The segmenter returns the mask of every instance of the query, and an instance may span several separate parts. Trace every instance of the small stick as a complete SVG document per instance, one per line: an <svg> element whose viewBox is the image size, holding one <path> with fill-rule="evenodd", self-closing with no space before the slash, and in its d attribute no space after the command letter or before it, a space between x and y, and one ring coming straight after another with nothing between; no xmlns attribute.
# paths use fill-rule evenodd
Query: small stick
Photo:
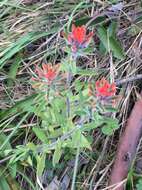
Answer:
<svg viewBox="0 0 142 190"><path fill-rule="evenodd" d="M118 147L118 149L115 161L111 174L110 181L110 185L112 185L118 183L122 181L127 177L129 169L135 157L137 147L139 142L142 135L142 99L140 96L140 98L135 104L128 120L125 131L124 131L123 135L120 139ZM115 189L117 190L124 190L124 184L117 188Z"/></svg>
<svg viewBox="0 0 142 190"><path fill-rule="evenodd" d="M138 74L138 75L127 78L125 78L121 80L116 80L115 83L116 85L120 85L125 83L132 82L136 80L138 80L142 79L142 74Z"/></svg>
<svg viewBox="0 0 142 190"><path fill-rule="evenodd" d="M36 123L32 123L34 124L29 124L20 126L19 129L21 129L35 126L38 124ZM3 130L3 132L6 132L4 133L9 132L14 130L14 126L13 128L8 128Z"/></svg>

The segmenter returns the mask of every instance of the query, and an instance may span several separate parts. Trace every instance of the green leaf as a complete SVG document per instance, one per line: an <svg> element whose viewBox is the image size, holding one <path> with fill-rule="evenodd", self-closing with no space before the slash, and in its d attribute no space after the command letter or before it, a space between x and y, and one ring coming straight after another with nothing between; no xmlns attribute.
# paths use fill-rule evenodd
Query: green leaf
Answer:
<svg viewBox="0 0 142 190"><path fill-rule="evenodd" d="M82 89L84 85L81 81L77 80L75 82L75 88L77 92L81 91L81 89Z"/></svg>
<svg viewBox="0 0 142 190"><path fill-rule="evenodd" d="M73 17L77 10L78 9L81 7L83 7L81 6L85 3L84 2L80 2L80 3L76 5L76 6L72 11L71 15L69 17L67 28L68 32L69 31L73 18Z"/></svg>
<svg viewBox="0 0 142 190"><path fill-rule="evenodd" d="M62 145L60 140L58 140L58 142L55 148L55 149L52 162L53 162L53 167L55 167L56 163L57 165L60 159L62 154L61 145Z"/></svg>
<svg viewBox="0 0 142 190"><path fill-rule="evenodd" d="M77 69L76 62L75 61L71 61L69 65L68 64L69 72L70 72L74 74L76 74Z"/></svg>
<svg viewBox="0 0 142 190"><path fill-rule="evenodd" d="M3 149L7 144L10 140L11 138L17 131L21 125L27 118L29 115L29 113L28 113L26 114L25 114L14 128L12 131L7 137L0 147L0 151L3 150Z"/></svg>
<svg viewBox="0 0 142 190"><path fill-rule="evenodd" d="M3 146L2 150L0 152L0 156L3 156L3 151L7 149L11 149L11 145L8 140L6 144L4 145L6 146ZM0 134L0 146L4 143L7 138L7 137L2 131Z"/></svg>
<svg viewBox="0 0 142 190"><path fill-rule="evenodd" d="M104 117L104 126L102 128L102 132L106 135L112 135L115 130L119 128L118 120L114 118L110 118Z"/></svg>
<svg viewBox="0 0 142 190"><path fill-rule="evenodd" d="M36 145L32 142L28 142L26 146L26 147L34 152L35 150L36 152Z"/></svg>
<svg viewBox="0 0 142 190"><path fill-rule="evenodd" d="M74 115L83 116L84 115L85 117L86 113L84 110L80 109L81 110L78 110L74 112L76 114Z"/></svg>
<svg viewBox="0 0 142 190"><path fill-rule="evenodd" d="M100 54L101 53L105 55L107 51L105 47L102 42L100 42L99 47Z"/></svg>
<svg viewBox="0 0 142 190"><path fill-rule="evenodd" d="M15 79L16 79L16 75L19 67L19 65L22 59L20 55L21 54L17 54L17 55L13 61L10 67L10 69L8 73L9 78L8 79L8 83L7 81L8 86L12 86Z"/></svg>
<svg viewBox="0 0 142 190"><path fill-rule="evenodd" d="M75 25L78 26L86 25L91 19L93 17L82 17L80 18L75 21ZM99 24L105 21L106 20L106 16L98 16L97 18L92 21L89 25L90 26L94 26Z"/></svg>
<svg viewBox="0 0 142 190"><path fill-rule="evenodd" d="M95 129L100 126L98 124L96 121L93 121L93 122L85 124L83 126L82 130L85 131L90 131L91 129Z"/></svg>
<svg viewBox="0 0 142 190"><path fill-rule="evenodd" d="M51 131L51 132L48 137L48 139L53 139L57 138L62 135L63 135L63 129L62 128L58 128L58 129ZM51 125L51 127L52 127L52 126Z"/></svg>
<svg viewBox="0 0 142 190"><path fill-rule="evenodd" d="M46 154L44 153L41 155L36 157L37 163L37 174L39 177L43 175L42 174L44 170L45 166Z"/></svg>
<svg viewBox="0 0 142 190"><path fill-rule="evenodd" d="M113 20L109 26L108 31L109 36L115 38L116 38L117 24L118 23L114 21Z"/></svg>
<svg viewBox="0 0 142 190"><path fill-rule="evenodd" d="M60 101L57 97L57 99L55 99L51 102L51 106L52 106L50 109L50 110L52 117L52 123L55 123L59 125L64 125L66 121L66 116L65 118L66 112L66 107L65 102L60 99Z"/></svg>
<svg viewBox="0 0 142 190"><path fill-rule="evenodd" d="M23 36L15 42L10 45L10 47L6 48L2 53L1 51L0 67L1 68L3 67L7 60L11 58L14 55L25 47L32 42L33 42L42 37L47 36L50 34L54 33L56 31L54 27L53 29L48 32L42 32L44 33L36 32L31 32Z"/></svg>
<svg viewBox="0 0 142 190"><path fill-rule="evenodd" d="M91 146L89 142L86 137L82 134L81 135L80 139L81 139L80 143L81 143L80 147L84 147L89 149L92 150L91 147Z"/></svg>
<svg viewBox="0 0 142 190"><path fill-rule="evenodd" d="M26 98L25 99L15 103L15 105L8 109L0 112L0 119L2 119L6 117L10 117L8 116L13 115L17 113L18 113L22 112L21 113L25 111L29 112L33 112L34 114L34 110L32 104L33 106L33 100L37 95L38 94L34 94Z"/></svg>
<svg viewBox="0 0 142 190"><path fill-rule="evenodd" d="M122 60L125 58L125 55L121 46L118 40L119 39L116 39L112 37L111 36L109 40L110 44L110 49L112 50L114 57L115 57Z"/></svg>
<svg viewBox="0 0 142 190"><path fill-rule="evenodd" d="M5 176L1 173L3 173L0 169L0 190L11 190L7 181L6 180Z"/></svg>
<svg viewBox="0 0 142 190"><path fill-rule="evenodd" d="M142 190L142 179L139 179L137 184L136 185L136 190Z"/></svg>
<svg viewBox="0 0 142 190"><path fill-rule="evenodd" d="M91 148L90 144L87 139L81 132L81 130L77 130L76 132L72 134L72 138L69 142L68 140L68 146L72 148L78 148L76 147L80 146L80 148L87 148L91 150Z"/></svg>
<svg viewBox="0 0 142 190"><path fill-rule="evenodd" d="M16 78L17 71L20 63L21 62L21 58L20 54L17 54L17 55L13 61L11 65L10 69L8 73L9 78L14 79Z"/></svg>
<svg viewBox="0 0 142 190"><path fill-rule="evenodd" d="M16 177L17 169L17 163L15 163L10 165L12 166L10 168L9 166L9 170L12 178L15 178Z"/></svg>
<svg viewBox="0 0 142 190"><path fill-rule="evenodd" d="M48 143L47 137L44 130L38 127L33 127L32 129L34 133L35 133L38 138L39 139L44 143Z"/></svg>
<svg viewBox="0 0 142 190"><path fill-rule="evenodd" d="M102 130L103 134L104 134L109 136L113 134L113 129L109 126L104 126L103 128L102 126Z"/></svg>
<svg viewBox="0 0 142 190"><path fill-rule="evenodd" d="M8 140L7 142L4 147L3 145L3 148L0 152L0 156L2 157L6 155L4 154L6 150L10 150L8 151L12 150L11 144L10 144ZM13 178L16 176L16 170L17 172L16 168L16 164L14 164L10 167L9 168L10 173ZM4 142L5 144L5 141L8 137L2 132L0 134L0 147Z"/></svg>
<svg viewBox="0 0 142 190"><path fill-rule="evenodd" d="M113 53L114 57L118 58L119 59L124 59L124 53L122 48L120 44L117 39L111 36L111 37L107 34L109 34L106 29L102 26L100 27L98 27L98 36L103 44L107 51L108 52L111 50Z"/></svg>
<svg viewBox="0 0 142 190"><path fill-rule="evenodd" d="M11 175L7 172L3 166L1 166L0 169L0 190L19 190L19 189L23 190L23 188L19 187L18 182L17 184L16 180L13 179Z"/></svg>
<svg viewBox="0 0 142 190"><path fill-rule="evenodd" d="M131 189L130 190L133 189L133 184L134 172L133 167L132 169L133 165L132 167L133 163L129 169L128 175L127 176L126 189L129 189L127 190Z"/></svg>
<svg viewBox="0 0 142 190"><path fill-rule="evenodd" d="M66 108L66 103L65 105L64 98L63 100L60 96L60 98L54 98L53 102L50 104L54 105L51 107L55 106L53 107L59 112L64 109Z"/></svg>
<svg viewBox="0 0 142 190"><path fill-rule="evenodd" d="M115 129L114 130L119 128L119 124L118 119L114 118L104 118L106 123L111 126L111 128Z"/></svg>

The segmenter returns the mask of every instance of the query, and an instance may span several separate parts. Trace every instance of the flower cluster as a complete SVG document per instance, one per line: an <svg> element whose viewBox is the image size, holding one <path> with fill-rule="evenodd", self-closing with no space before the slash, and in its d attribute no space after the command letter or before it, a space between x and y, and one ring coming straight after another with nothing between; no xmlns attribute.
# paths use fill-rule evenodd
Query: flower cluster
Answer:
<svg viewBox="0 0 142 190"><path fill-rule="evenodd" d="M78 27L73 24L72 27L72 31L67 35L63 34L67 41L71 46L73 52L76 53L79 49L86 48L88 45L92 36L93 36L93 32L91 32L87 34L87 30L85 26L78 26ZM37 66L35 71L37 75L37 78L33 77L31 78L35 81L43 82L49 85L52 83L57 76L59 71L59 65L55 66L53 66L50 64L42 64L42 68L41 68ZM96 81L95 86L95 92L96 90L95 96L96 96L102 99L106 99L107 97L111 97L115 95L116 91L116 87L115 83L110 84L104 77L100 80ZM90 95L94 95L91 85L89 88L89 93Z"/></svg>
<svg viewBox="0 0 142 190"><path fill-rule="evenodd" d="M72 29L71 33L68 34L67 39L68 42L71 46L72 51L75 53L76 53L78 49L82 49L87 47L90 41L92 36L93 36L93 32L91 32L88 34L87 35L87 30L85 26L83 25L84 26L80 26L76 27L73 23L72 28Z"/></svg>
<svg viewBox="0 0 142 190"><path fill-rule="evenodd" d="M49 64L42 64L42 68L41 68L37 66L35 71L37 75L36 79L35 77L32 77L32 80L41 82L45 82L49 84L53 83L52 82L57 76L59 69L59 65L55 66L54 67Z"/></svg>
<svg viewBox="0 0 142 190"><path fill-rule="evenodd" d="M115 83L110 84L104 77L100 80L96 81L96 95L100 97L105 97L114 96L116 92L116 87Z"/></svg>

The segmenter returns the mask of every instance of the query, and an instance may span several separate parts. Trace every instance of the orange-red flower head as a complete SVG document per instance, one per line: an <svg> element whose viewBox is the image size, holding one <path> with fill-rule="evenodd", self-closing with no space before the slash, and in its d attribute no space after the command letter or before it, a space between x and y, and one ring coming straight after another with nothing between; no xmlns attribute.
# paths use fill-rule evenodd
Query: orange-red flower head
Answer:
<svg viewBox="0 0 142 190"><path fill-rule="evenodd" d="M92 36L93 36L93 32L88 33L90 34L86 34L87 32L86 28L83 24L83 26L80 26L76 27L73 23L72 28L72 29L71 33L68 34L67 39L68 43L71 45L73 53L74 52L75 52L79 49L86 48L88 45Z"/></svg>
<svg viewBox="0 0 142 190"><path fill-rule="evenodd" d="M114 96L116 92L116 87L115 83L110 84L105 78L101 78L103 79L96 81L96 95L98 96L105 97Z"/></svg>
<svg viewBox="0 0 142 190"><path fill-rule="evenodd" d="M52 66L49 64L42 64L42 68L40 68L37 66L35 71L37 74L38 75L37 78L33 78L32 76L32 80L39 81L43 81L48 83L49 84L55 79L58 73L58 69L59 67L58 65L53 67L54 66Z"/></svg>

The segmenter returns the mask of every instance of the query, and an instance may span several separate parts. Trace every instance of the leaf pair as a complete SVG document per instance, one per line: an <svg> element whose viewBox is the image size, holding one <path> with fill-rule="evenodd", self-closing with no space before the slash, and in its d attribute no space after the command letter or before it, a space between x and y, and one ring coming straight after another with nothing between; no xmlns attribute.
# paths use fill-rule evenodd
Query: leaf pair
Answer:
<svg viewBox="0 0 142 190"><path fill-rule="evenodd" d="M124 60L125 55L123 49L120 44L117 38L116 37L116 26L117 26L115 22L112 22L107 30L106 28L102 26L98 27L97 32L98 30L98 36L101 42L100 47L101 50L104 51L102 50L109 52L111 51L113 54L113 56L117 58L122 60L123 58Z"/></svg>

